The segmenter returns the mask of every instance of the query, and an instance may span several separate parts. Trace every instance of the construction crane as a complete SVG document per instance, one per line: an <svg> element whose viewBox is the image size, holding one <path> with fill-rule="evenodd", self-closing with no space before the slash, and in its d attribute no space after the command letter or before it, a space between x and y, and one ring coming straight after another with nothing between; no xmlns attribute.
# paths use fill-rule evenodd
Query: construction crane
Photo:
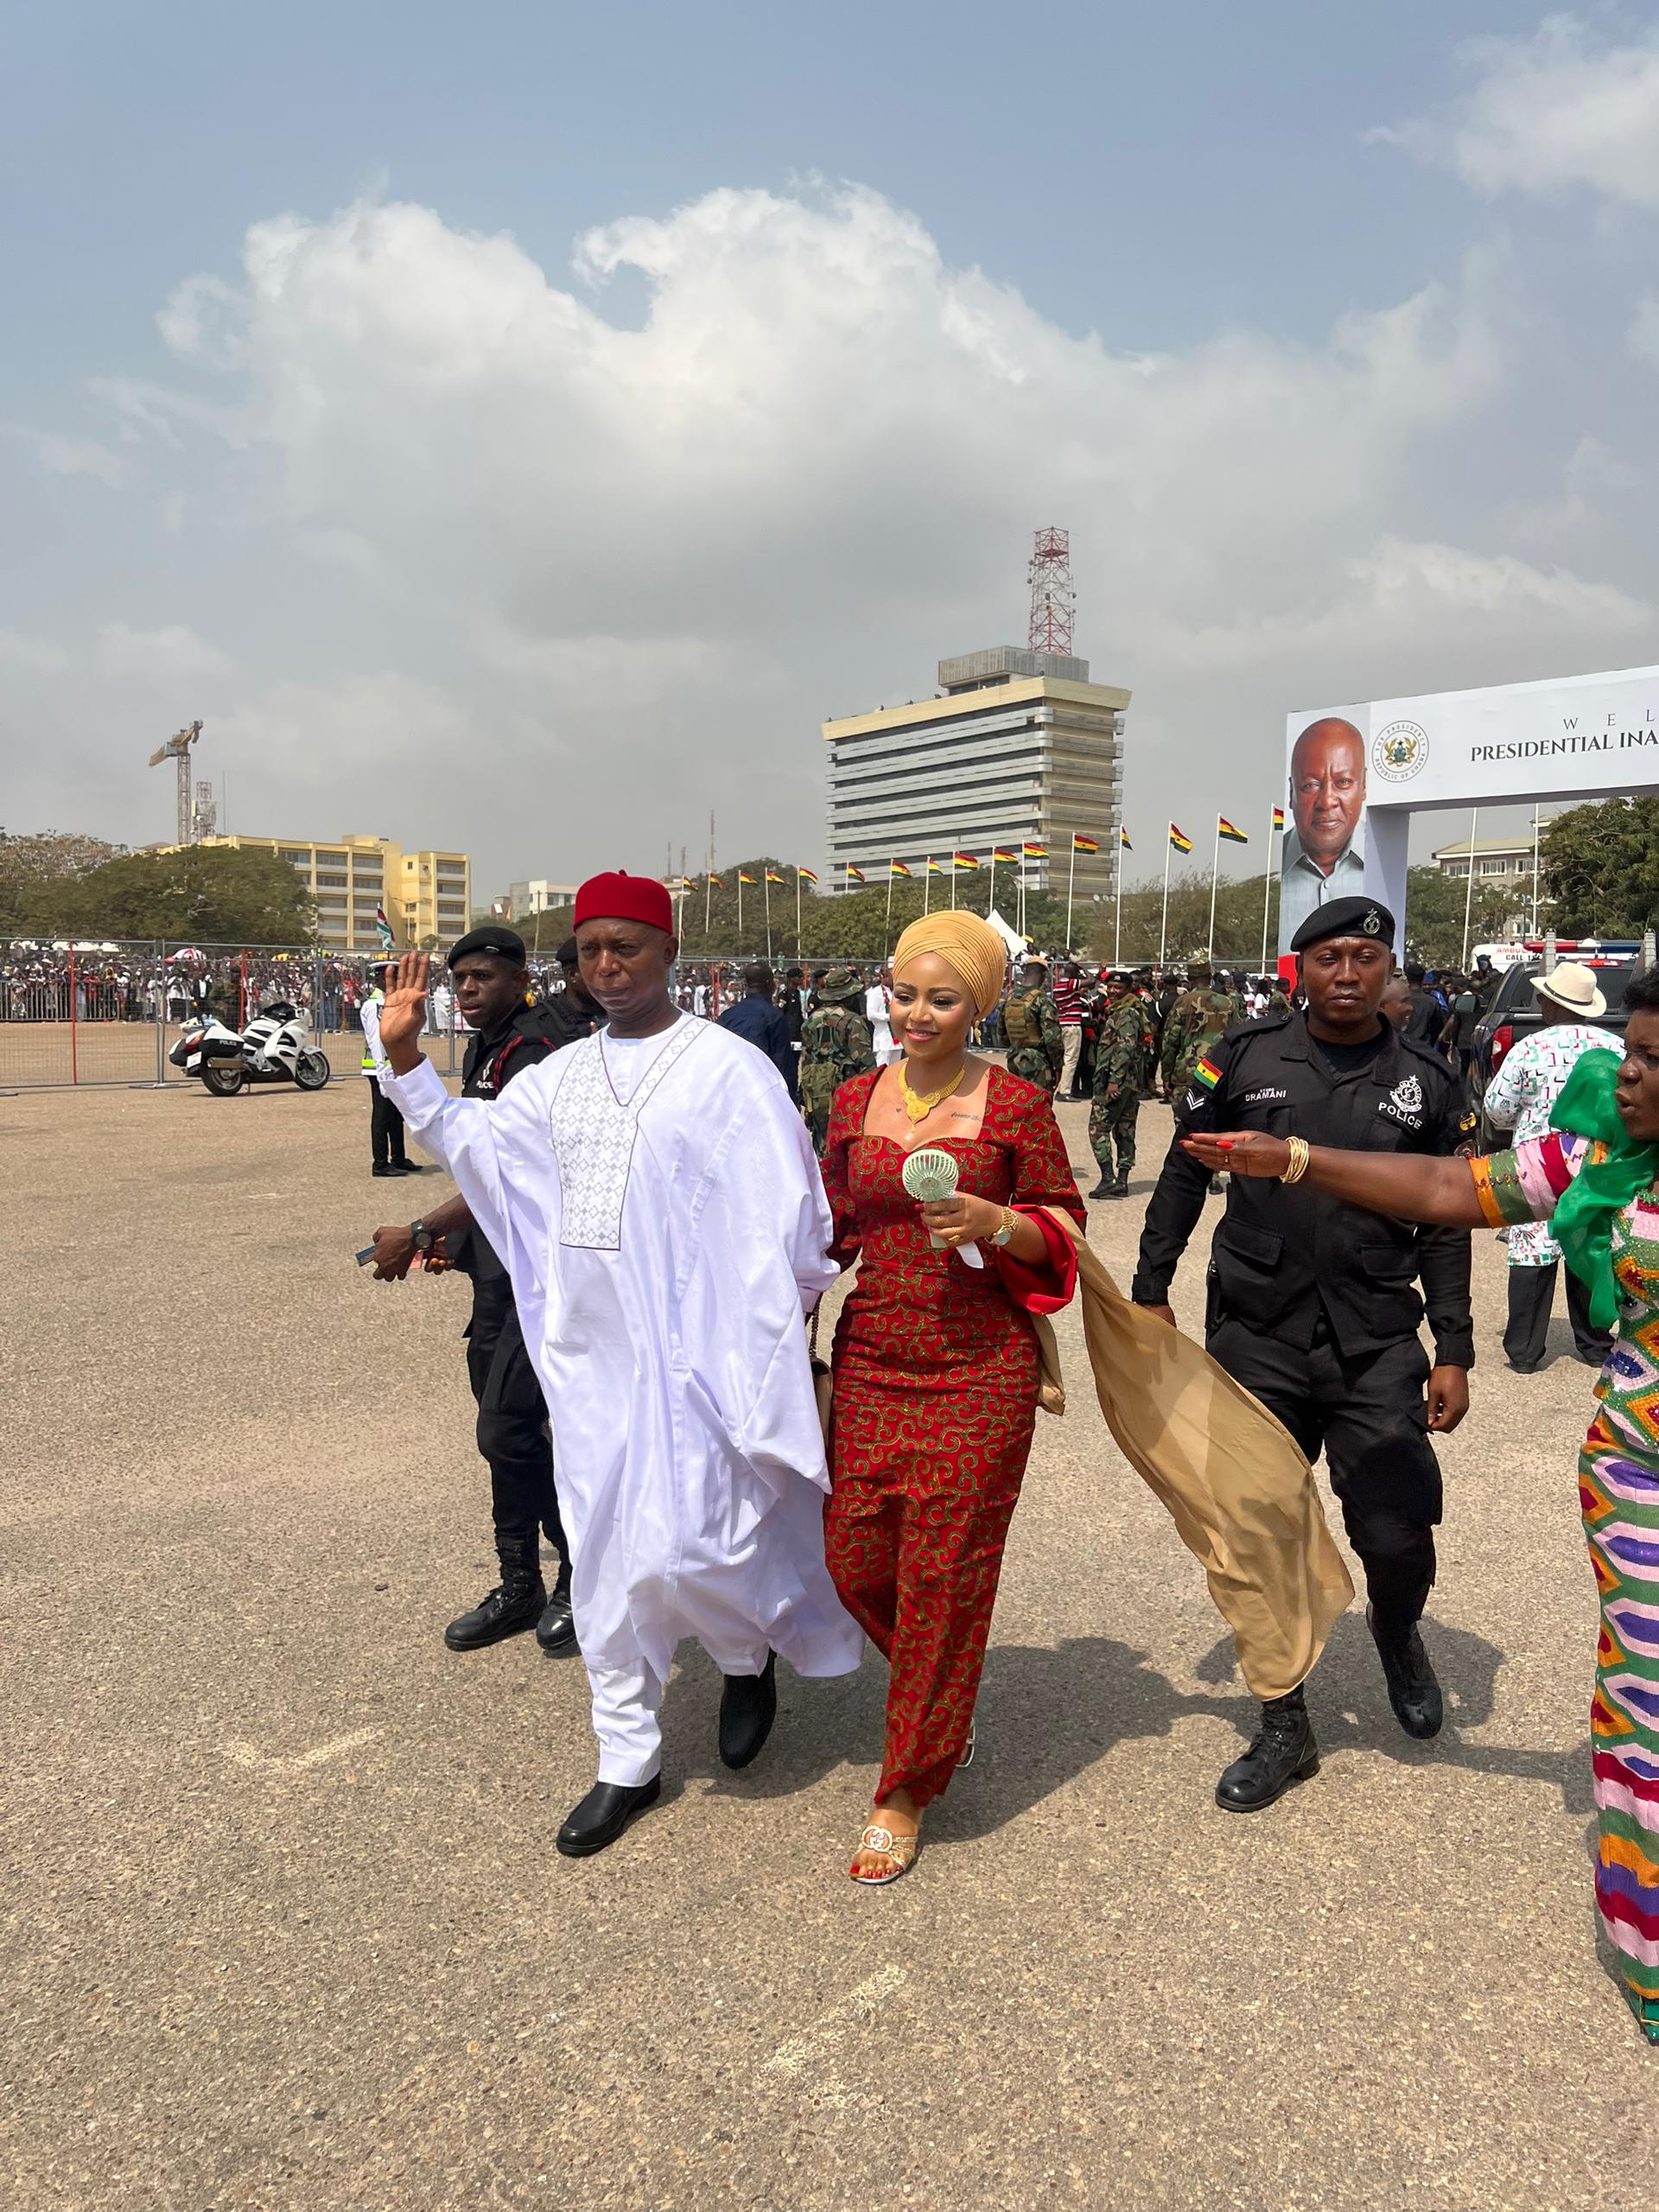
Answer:
<svg viewBox="0 0 1659 2212"><path fill-rule="evenodd" d="M176 762L177 783L177 843L186 847L196 842L193 816L190 748L200 741L204 724L199 720L181 729L149 756L149 766L155 766L170 759Z"/></svg>

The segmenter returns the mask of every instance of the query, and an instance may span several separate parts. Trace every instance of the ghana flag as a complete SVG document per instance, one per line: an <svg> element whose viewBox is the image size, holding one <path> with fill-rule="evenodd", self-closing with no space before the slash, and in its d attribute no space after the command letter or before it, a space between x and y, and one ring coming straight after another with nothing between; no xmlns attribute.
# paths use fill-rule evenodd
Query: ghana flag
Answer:
<svg viewBox="0 0 1659 2212"><path fill-rule="evenodd" d="M942 863L930 857L926 862L926 874L942 875L949 872Z"/></svg>
<svg viewBox="0 0 1659 2212"><path fill-rule="evenodd" d="M754 875L740 868L737 872L737 879L740 884L744 884L753 886L758 880Z"/></svg>
<svg viewBox="0 0 1659 2212"><path fill-rule="evenodd" d="M906 879L912 878L912 871L909 866L897 860L890 861L890 876Z"/></svg>
<svg viewBox="0 0 1659 2212"><path fill-rule="evenodd" d="M1198 1059L1194 1070L1194 1080L1206 1090L1212 1090L1221 1080L1221 1071L1207 1054Z"/></svg>
<svg viewBox="0 0 1659 2212"><path fill-rule="evenodd" d="M1249 842L1248 836L1234 825L1224 816L1217 815L1217 834L1220 840L1245 843Z"/></svg>
<svg viewBox="0 0 1659 2212"><path fill-rule="evenodd" d="M766 883L784 884L786 879L781 872L768 867L764 873Z"/></svg>
<svg viewBox="0 0 1659 2212"><path fill-rule="evenodd" d="M1192 849L1192 841L1184 835L1177 825L1172 822L1169 825L1169 842L1174 849L1184 854L1190 854Z"/></svg>
<svg viewBox="0 0 1659 2212"><path fill-rule="evenodd" d="M952 861L954 868L958 870L967 870L976 869L980 864L976 857L969 853L958 851L952 854Z"/></svg>
<svg viewBox="0 0 1659 2212"><path fill-rule="evenodd" d="M813 870L798 866L797 870L798 877L801 881L816 886L818 880L817 874Z"/></svg>
<svg viewBox="0 0 1659 2212"><path fill-rule="evenodd" d="M1021 855L1027 858L1047 858L1047 847L1040 842L1028 842L1021 844Z"/></svg>
<svg viewBox="0 0 1659 2212"><path fill-rule="evenodd" d="M1285 827L1285 817L1283 808L1275 805L1273 810L1272 828L1274 832L1282 832Z"/></svg>
<svg viewBox="0 0 1659 2212"><path fill-rule="evenodd" d="M1012 864L1017 861L1019 855L1014 849L999 846L993 849L991 858L994 865Z"/></svg>
<svg viewBox="0 0 1659 2212"><path fill-rule="evenodd" d="M845 864L844 872L847 880L862 883L867 880L863 871L852 864Z"/></svg>
<svg viewBox="0 0 1659 2212"><path fill-rule="evenodd" d="M1126 828L1120 827L1120 843L1122 850L1133 850L1130 839Z"/></svg>
<svg viewBox="0 0 1659 2212"><path fill-rule="evenodd" d="M1099 849L1098 840L1080 833L1072 833L1072 849L1075 853L1096 854Z"/></svg>

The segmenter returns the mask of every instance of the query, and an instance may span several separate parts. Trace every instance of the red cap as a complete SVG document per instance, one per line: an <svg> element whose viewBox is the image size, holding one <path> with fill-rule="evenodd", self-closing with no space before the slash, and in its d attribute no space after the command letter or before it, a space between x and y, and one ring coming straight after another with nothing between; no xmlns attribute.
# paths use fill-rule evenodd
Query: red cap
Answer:
<svg viewBox="0 0 1659 2212"><path fill-rule="evenodd" d="M575 898L573 927L580 929L586 921L601 918L634 920L672 934L672 907L669 892L659 880L618 871L594 876L581 886Z"/></svg>

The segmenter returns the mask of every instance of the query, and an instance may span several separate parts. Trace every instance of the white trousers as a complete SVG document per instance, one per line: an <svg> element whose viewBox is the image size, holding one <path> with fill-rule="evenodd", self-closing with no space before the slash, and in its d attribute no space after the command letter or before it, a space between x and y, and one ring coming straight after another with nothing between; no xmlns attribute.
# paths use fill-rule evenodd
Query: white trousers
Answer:
<svg viewBox="0 0 1659 2212"><path fill-rule="evenodd" d="M1056 1096L1063 1098L1070 1096L1074 1086L1079 1061L1083 1036L1081 1024L1062 1025L1063 1064Z"/></svg>
<svg viewBox="0 0 1659 2212"><path fill-rule="evenodd" d="M661 1740L659 1717L664 1685L643 1656L627 1668L586 1667L590 1688L592 1723L600 1750L598 1782L639 1788L659 1772ZM712 1655L723 1675L758 1675L764 1671L770 1649L763 1638L753 1652Z"/></svg>

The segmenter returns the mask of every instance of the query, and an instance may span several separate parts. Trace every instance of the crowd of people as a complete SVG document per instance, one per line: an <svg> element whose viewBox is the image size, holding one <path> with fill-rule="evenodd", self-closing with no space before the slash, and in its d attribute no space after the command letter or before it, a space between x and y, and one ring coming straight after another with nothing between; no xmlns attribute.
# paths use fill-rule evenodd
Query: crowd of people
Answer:
<svg viewBox="0 0 1659 2212"><path fill-rule="evenodd" d="M444 1632L461 1652L525 1630L587 1666L599 1776L557 1833L568 1857L607 1849L660 1796L660 1704L677 1643L696 1637L721 1672L718 1751L734 1769L760 1756L775 1719L777 1660L810 1678L853 1669L868 1637L889 1669L879 1780L849 1871L865 1885L899 1881L916 1863L927 1809L976 1756L976 1700L1007 1536L1039 1412L1065 1400L1047 1316L1078 1299L1093 1384L1116 1440L1203 1565L1261 1710L1254 1738L1214 1785L1222 1808L1258 1814L1319 1769L1308 1679L1353 1586L1324 1520L1310 1465L1322 1453L1366 1587L1368 1624L1398 1726L1422 1742L1443 1726L1443 1694L1421 1629L1444 1503L1432 1440L1466 1418L1473 1354L1469 1229L1507 1232L1517 1265L1570 1270L1581 1353L1605 1361L1580 1481L1604 1605L1593 1721L1600 1918L1643 2030L1659 2043L1659 1646L1648 1627L1659 1541L1659 976L1631 983L1624 1044L1598 1027L1594 977L1564 964L1536 980L1541 1020L1493 1107L1517 1129L1512 1152L1475 1153L1459 1024L1487 982L1394 972L1395 918L1364 898L1328 899L1298 930L1293 983L1209 971L1083 974L1074 963L1027 959L1014 978L997 935L974 915L938 912L905 930L887 967L690 976L675 969L668 897L652 880L610 874L582 887L575 934L538 994L512 931L476 931L451 950L448 972L470 1036L460 1098L419 1052L435 984L425 955L390 969L374 1015L374 1088L457 1188L420 1219L374 1232L377 1276L459 1265L474 1279L468 1367L491 1484L501 1581ZM1056 1096L1088 1096L1100 1200L1128 1192L1139 1106L1161 1085L1176 1125L1149 1198L1128 1300L1100 1267L1053 1109ZM1170 1286L1217 1189L1203 1344L1176 1328ZM812 1316L838 1272L857 1267L826 1358L815 1358Z"/></svg>

